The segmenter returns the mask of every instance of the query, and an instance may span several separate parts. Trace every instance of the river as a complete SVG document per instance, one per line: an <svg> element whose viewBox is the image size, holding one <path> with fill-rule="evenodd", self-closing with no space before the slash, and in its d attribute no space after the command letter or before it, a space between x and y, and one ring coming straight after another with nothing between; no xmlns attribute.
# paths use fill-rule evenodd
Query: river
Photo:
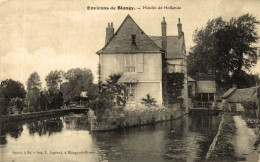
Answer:
<svg viewBox="0 0 260 162"><path fill-rule="evenodd" d="M217 132L221 117L217 116L196 115L192 116L187 115L173 121L158 123L154 125L149 125L130 128L118 131L102 132L90 132L87 118L85 114L70 114L63 116L58 116L50 118L42 118L35 120L16 122L1 125L0 130L0 151L1 157L0 161L23 161L49 161L104 161L108 160L135 161L169 161L184 160L189 161L200 160L204 160L210 145Z"/></svg>

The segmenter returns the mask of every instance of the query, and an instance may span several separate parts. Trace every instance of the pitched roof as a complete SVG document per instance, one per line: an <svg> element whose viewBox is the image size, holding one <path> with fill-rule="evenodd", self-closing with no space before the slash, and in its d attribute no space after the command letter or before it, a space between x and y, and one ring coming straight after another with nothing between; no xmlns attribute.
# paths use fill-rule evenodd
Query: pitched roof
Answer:
<svg viewBox="0 0 260 162"><path fill-rule="evenodd" d="M235 87L231 88L222 95L222 98L225 99L229 97L229 96L238 88Z"/></svg>
<svg viewBox="0 0 260 162"><path fill-rule="evenodd" d="M215 81L196 81L197 86L196 87L196 93L216 93L216 85Z"/></svg>
<svg viewBox="0 0 260 162"><path fill-rule="evenodd" d="M183 48L184 39L183 37L179 38L178 36L167 36L167 58L170 59L183 58L182 52ZM162 37L160 36L150 36L150 37L157 45L158 46L161 48L162 48Z"/></svg>
<svg viewBox="0 0 260 162"><path fill-rule="evenodd" d="M228 97L228 101L231 102L247 101L252 101L256 100L256 87L249 87L251 88L237 89Z"/></svg>
<svg viewBox="0 0 260 162"><path fill-rule="evenodd" d="M127 16L121 25L113 36L108 42L101 50L96 53L99 54L103 54L110 53L108 54L121 53L138 53L153 52L157 53L162 51L162 49L155 44L143 31L135 22L131 17L132 16L128 15ZM132 35L135 35L135 39L136 45L132 45Z"/></svg>

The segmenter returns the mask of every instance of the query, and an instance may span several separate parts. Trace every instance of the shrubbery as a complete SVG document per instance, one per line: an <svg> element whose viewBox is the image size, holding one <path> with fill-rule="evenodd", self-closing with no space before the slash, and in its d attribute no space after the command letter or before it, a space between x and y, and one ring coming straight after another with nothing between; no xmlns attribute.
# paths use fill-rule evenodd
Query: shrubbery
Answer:
<svg viewBox="0 0 260 162"><path fill-rule="evenodd" d="M105 117L116 117L120 116L121 113L123 113L123 107L125 106L126 102L126 88L123 84L119 84L117 83L121 76L121 74L112 74L114 75L110 75L108 79L106 80L106 84L101 84L101 92L97 99L91 102L88 106L94 111L97 118L101 119Z"/></svg>
<svg viewBox="0 0 260 162"><path fill-rule="evenodd" d="M257 103L254 101L242 101L240 102L242 106L243 106L245 111L252 110L257 110L258 108Z"/></svg>
<svg viewBox="0 0 260 162"><path fill-rule="evenodd" d="M147 98L142 98L141 100L143 101L141 103L150 108L152 106L157 107L156 102L156 100L149 95L151 94L147 94L146 97Z"/></svg>
<svg viewBox="0 0 260 162"><path fill-rule="evenodd" d="M25 98L26 92L24 88L23 84L18 81L15 81L11 79L7 79L3 81L2 81L0 85L0 116L3 115L8 115L9 112L10 114L14 113L14 109L18 109L20 113L21 112L23 108L23 99Z"/></svg>
<svg viewBox="0 0 260 162"><path fill-rule="evenodd" d="M254 101L242 101L240 102L243 107L244 107L245 113L245 120L247 124L248 127L252 128L256 126L257 124L257 113L256 115L258 107L256 102Z"/></svg>

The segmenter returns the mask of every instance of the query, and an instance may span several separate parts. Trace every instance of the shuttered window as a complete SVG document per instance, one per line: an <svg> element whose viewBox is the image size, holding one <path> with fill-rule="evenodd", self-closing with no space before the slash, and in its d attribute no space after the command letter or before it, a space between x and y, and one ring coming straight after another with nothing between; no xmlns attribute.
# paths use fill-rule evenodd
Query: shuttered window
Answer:
<svg viewBox="0 0 260 162"><path fill-rule="evenodd" d="M136 57L136 71L139 72L143 72L144 70L144 55L142 54L137 54Z"/></svg>
<svg viewBox="0 0 260 162"><path fill-rule="evenodd" d="M128 54L124 55L124 72L135 72L136 66L136 60L135 55L131 54Z"/></svg>

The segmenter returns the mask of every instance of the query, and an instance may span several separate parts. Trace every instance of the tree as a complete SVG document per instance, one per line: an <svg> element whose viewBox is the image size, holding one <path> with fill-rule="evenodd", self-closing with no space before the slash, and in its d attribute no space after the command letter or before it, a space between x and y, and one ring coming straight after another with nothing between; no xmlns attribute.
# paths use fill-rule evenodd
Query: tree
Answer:
<svg viewBox="0 0 260 162"><path fill-rule="evenodd" d="M40 77L37 72L33 72L30 76L27 81L27 91L30 91L35 89L40 90L41 88L41 84Z"/></svg>
<svg viewBox="0 0 260 162"><path fill-rule="evenodd" d="M67 81L61 85L61 90L63 93L65 100L71 100L75 97L79 97L81 92L84 91L88 91L91 86L93 83L93 75L90 69L83 69L77 68L75 69L71 69L67 71L64 75L64 76Z"/></svg>
<svg viewBox="0 0 260 162"><path fill-rule="evenodd" d="M18 109L18 105L20 110L24 109L23 108L21 105L20 100L18 100L19 99L23 99L25 98L26 92L24 88L23 84L18 81L15 81L11 79L7 79L3 81L2 80L0 87L0 115L7 115L8 111L7 110L8 106L12 106L10 105L9 105L12 99L19 98L16 100L20 102L16 102L17 105L16 105Z"/></svg>
<svg viewBox="0 0 260 162"><path fill-rule="evenodd" d="M45 79L47 86L50 91L58 91L60 87L58 86L61 84L64 73L64 72L60 70L61 71L54 70L56 71L51 71L46 77Z"/></svg>
<svg viewBox="0 0 260 162"><path fill-rule="evenodd" d="M0 87L0 116L5 115L9 114L8 113L8 106L9 102L4 93L3 94L3 89L4 88Z"/></svg>
<svg viewBox="0 0 260 162"><path fill-rule="evenodd" d="M23 99L19 98L12 98L9 103L8 106L8 114L13 114L15 109L17 109L19 113L21 113L24 107L24 104Z"/></svg>
<svg viewBox="0 0 260 162"><path fill-rule="evenodd" d="M35 72L31 74L27 81L27 101L30 103L28 104L34 111L38 111L39 104L38 99L38 98L40 94L41 87L41 83L40 78L37 72Z"/></svg>
<svg viewBox="0 0 260 162"><path fill-rule="evenodd" d="M59 91L57 92L58 91L53 91L49 90L48 92L48 96L47 97L48 103L47 107L49 110L54 109L58 109L62 107L63 105L63 101L64 101L63 97L63 93ZM43 100L44 102L44 99Z"/></svg>
<svg viewBox="0 0 260 162"><path fill-rule="evenodd" d="M221 17L208 21L206 27L201 29L197 29L195 32L193 42L194 40L195 45L192 49L192 53L190 53L187 59L188 65L188 74L192 77L197 80L206 79L211 80L215 80L219 86L223 86L228 85L228 87L235 83L239 87L243 87L241 80L244 76L242 72L248 70L257 63L257 56L256 49L252 47L252 43L257 42L258 36L256 30L256 25L260 23L258 22L254 16L246 14L236 18L232 18L228 21L224 21Z"/></svg>
<svg viewBox="0 0 260 162"><path fill-rule="evenodd" d="M47 109L48 103L48 92L46 91L41 91L37 99L37 102L38 100L40 110L44 111L45 110Z"/></svg>
<svg viewBox="0 0 260 162"><path fill-rule="evenodd" d="M121 105L125 106L127 98L126 86L123 84L118 84L118 80L121 78L121 74L111 74L107 80L106 78L106 83L104 84L102 84L101 91L101 96L102 96L112 101L115 101L117 105Z"/></svg>
<svg viewBox="0 0 260 162"><path fill-rule="evenodd" d="M1 82L2 93L6 96L4 97L8 98L10 101L13 98L19 97L17 98L23 98L21 99L25 98L26 92L24 88L23 84L18 81L15 81L11 79L7 79Z"/></svg>
<svg viewBox="0 0 260 162"><path fill-rule="evenodd" d="M38 99L41 99L41 101L39 100L37 101L41 102L41 106L44 110L44 106L45 106L43 102L45 102L45 96L47 99L47 109L60 109L63 104L63 94L60 90L61 83L64 76L64 72L60 70L61 71L54 70L56 71L51 71L45 78L48 89L48 93L46 93L46 96L45 95Z"/></svg>
<svg viewBox="0 0 260 162"><path fill-rule="evenodd" d="M106 83L102 84L101 91L97 99L89 105L91 109L93 109L98 118L103 116L106 110L109 110L112 109L115 105L122 106L120 107L125 106L127 97L126 88L124 84L118 84L118 80L120 79L121 75L122 74L113 74L109 76L109 77L106 81Z"/></svg>
<svg viewBox="0 0 260 162"><path fill-rule="evenodd" d="M101 66L99 63L97 69L98 80L98 84L99 92L101 92L102 81L101 80Z"/></svg>

